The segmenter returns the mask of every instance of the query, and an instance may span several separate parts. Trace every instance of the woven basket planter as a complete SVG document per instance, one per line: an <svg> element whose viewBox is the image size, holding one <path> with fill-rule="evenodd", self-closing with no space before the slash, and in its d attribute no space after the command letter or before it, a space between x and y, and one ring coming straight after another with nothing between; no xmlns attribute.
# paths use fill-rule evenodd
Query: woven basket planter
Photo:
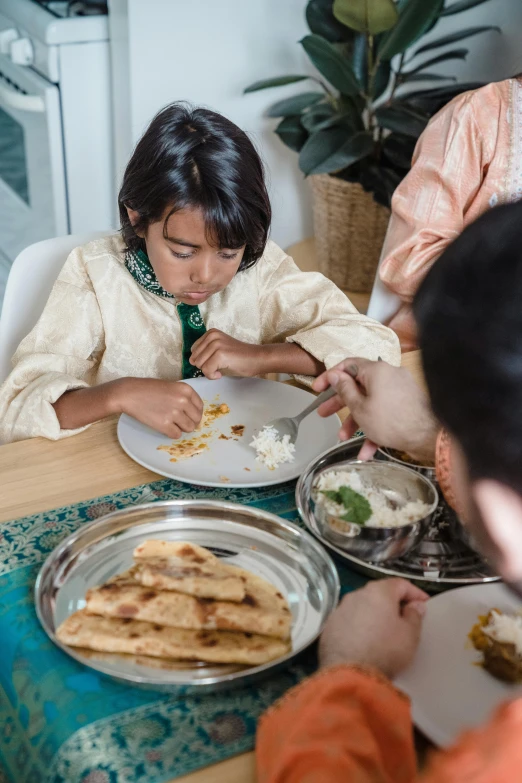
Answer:
<svg viewBox="0 0 522 783"><path fill-rule="evenodd" d="M314 227L318 262L320 271L343 290L364 293L371 293L391 210L376 203L370 193L365 192L359 183L351 183L329 175L315 175L310 178L313 194Z"/></svg>

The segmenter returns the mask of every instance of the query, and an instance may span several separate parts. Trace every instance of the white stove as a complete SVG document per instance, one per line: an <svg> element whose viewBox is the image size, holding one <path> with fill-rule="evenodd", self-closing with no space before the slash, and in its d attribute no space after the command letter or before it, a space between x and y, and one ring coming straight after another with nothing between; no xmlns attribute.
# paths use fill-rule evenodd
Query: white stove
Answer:
<svg viewBox="0 0 522 783"><path fill-rule="evenodd" d="M27 245L38 240L68 233L83 233L111 228L115 216L114 201L111 105L111 79L107 4L101 0L0 0L0 248L11 260Z"/></svg>

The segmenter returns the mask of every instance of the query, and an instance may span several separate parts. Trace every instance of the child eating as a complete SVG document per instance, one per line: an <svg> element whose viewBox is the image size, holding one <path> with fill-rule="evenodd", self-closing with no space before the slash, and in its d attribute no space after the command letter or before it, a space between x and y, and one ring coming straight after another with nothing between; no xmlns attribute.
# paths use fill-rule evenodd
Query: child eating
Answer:
<svg viewBox="0 0 522 783"><path fill-rule="evenodd" d="M388 328L359 314L344 294L321 274L300 272L290 257L268 239L271 211L261 160L248 136L230 121L211 111L175 102L157 114L136 147L125 172L119 198L121 234L94 240L72 252L62 269L39 321L15 352L11 374L0 389L0 439L8 442L36 436L57 439L75 434L99 419L124 412L173 439L194 430L202 418L203 402L194 389L182 380L202 375L215 380L223 374L248 377L280 372L313 377L351 355L400 363L398 340Z"/></svg>

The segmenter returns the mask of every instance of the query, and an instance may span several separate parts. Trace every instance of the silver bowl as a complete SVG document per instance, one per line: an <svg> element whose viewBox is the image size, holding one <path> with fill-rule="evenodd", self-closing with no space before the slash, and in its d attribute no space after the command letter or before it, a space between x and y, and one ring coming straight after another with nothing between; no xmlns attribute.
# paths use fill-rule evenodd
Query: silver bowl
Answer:
<svg viewBox="0 0 522 783"><path fill-rule="evenodd" d="M327 472L349 470L361 473L365 480L380 489L390 502L400 507L408 502L420 500L428 505L429 509L425 516L412 523L398 527L375 527L350 525L345 532L338 529L338 520L326 510L324 503L316 503L316 491L311 492L314 505L314 514L322 534L327 539L350 554L375 563L394 560L403 556L415 547L426 533L439 502L438 493L432 482L420 473L402 465L377 460L365 461L354 460L337 463L318 472L315 477L314 488L320 476Z"/></svg>
<svg viewBox="0 0 522 783"><path fill-rule="evenodd" d="M396 454L396 450L382 447L378 449L378 453L387 460L417 472L423 475L431 481L436 482L436 471L434 466L430 467L420 464L416 464L413 462L408 462L399 458Z"/></svg>

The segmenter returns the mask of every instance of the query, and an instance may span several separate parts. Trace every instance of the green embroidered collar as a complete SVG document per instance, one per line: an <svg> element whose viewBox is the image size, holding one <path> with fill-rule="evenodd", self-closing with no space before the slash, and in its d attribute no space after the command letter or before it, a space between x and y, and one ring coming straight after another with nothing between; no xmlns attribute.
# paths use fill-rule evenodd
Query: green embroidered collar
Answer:
<svg viewBox="0 0 522 783"><path fill-rule="evenodd" d="M172 294L163 289L156 277L154 270L146 254L141 250L135 251L127 250L125 257L125 265L127 269L139 285L158 296L168 299L176 299Z"/></svg>
<svg viewBox="0 0 522 783"><path fill-rule="evenodd" d="M182 379L201 377L203 372L189 363L194 343L205 334L206 328L198 306L178 303L176 307L181 323L182 333ZM125 266L138 284L148 291L166 299L176 300L173 295L163 289L156 277L152 266L146 254L140 250L136 252L128 250L125 256Z"/></svg>

